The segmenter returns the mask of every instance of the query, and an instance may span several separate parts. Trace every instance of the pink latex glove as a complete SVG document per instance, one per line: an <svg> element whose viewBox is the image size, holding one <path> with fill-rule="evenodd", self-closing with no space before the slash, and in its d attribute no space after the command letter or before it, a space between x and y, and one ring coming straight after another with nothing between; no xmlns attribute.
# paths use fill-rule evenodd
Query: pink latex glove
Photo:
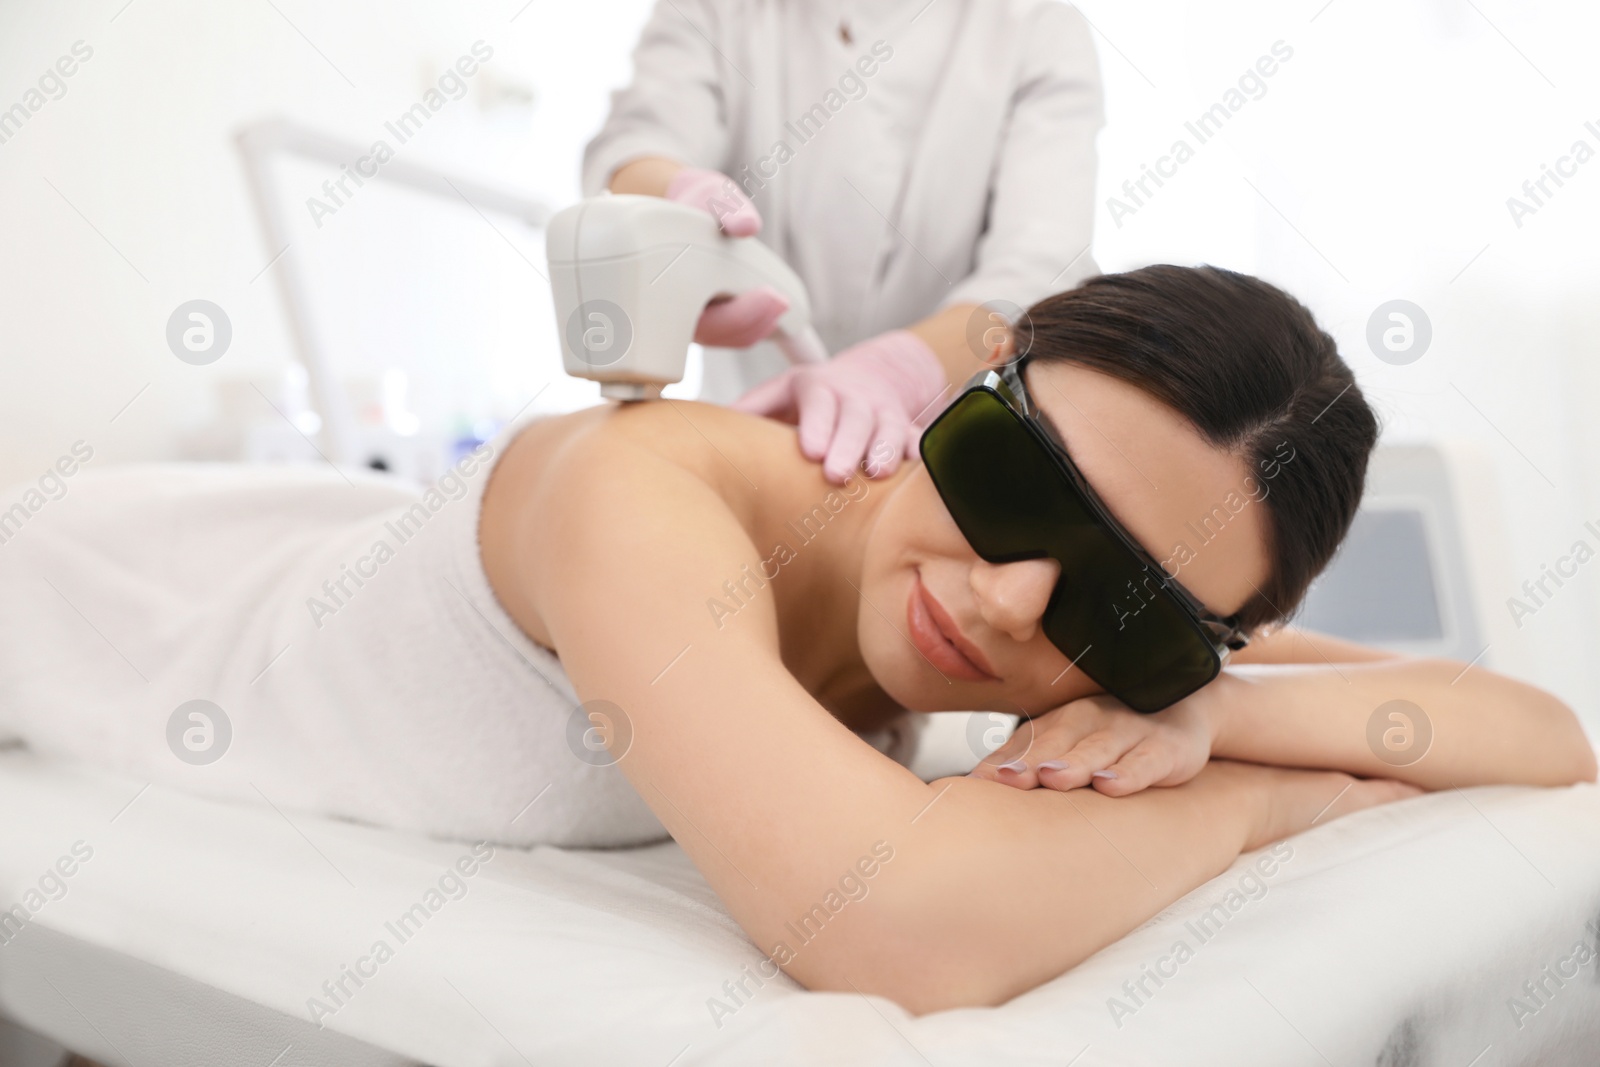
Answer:
<svg viewBox="0 0 1600 1067"><path fill-rule="evenodd" d="M826 479L841 485L859 465L871 477L888 476L916 450L921 432L938 412L937 403L948 388L945 372L936 354L919 337L903 329L876 336L846 349L826 363L795 367L747 392L734 403L734 409L798 423L800 448L807 458L822 462Z"/></svg>
<svg viewBox="0 0 1600 1067"><path fill-rule="evenodd" d="M671 179L664 194L666 199L704 210L715 218L723 232L733 237L750 237L760 232L762 220L754 204L730 178L719 172L686 166Z"/></svg>
<svg viewBox="0 0 1600 1067"><path fill-rule="evenodd" d="M768 337L773 331L779 318L788 310L789 300L771 286L760 286L737 296L714 301L706 307L697 323L694 339L697 343L720 347L737 348L748 347Z"/></svg>
<svg viewBox="0 0 1600 1067"><path fill-rule="evenodd" d="M789 307L788 300L771 287L760 287L733 298L710 303L698 321L694 339L699 344L735 348L747 347L769 336L777 320ZM715 218L723 232L734 237L751 237L760 231L762 220L754 205L738 186L723 173L686 166L671 179L664 194L666 199L704 210Z"/></svg>

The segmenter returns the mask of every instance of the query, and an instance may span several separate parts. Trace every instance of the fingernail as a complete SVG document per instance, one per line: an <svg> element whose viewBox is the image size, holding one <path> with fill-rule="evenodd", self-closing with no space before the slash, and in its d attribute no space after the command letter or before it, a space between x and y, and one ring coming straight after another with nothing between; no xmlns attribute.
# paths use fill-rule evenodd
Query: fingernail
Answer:
<svg viewBox="0 0 1600 1067"><path fill-rule="evenodd" d="M1041 763L1037 768L1041 771L1047 770L1056 771L1066 770L1069 766L1068 762L1063 760L1049 760Z"/></svg>
<svg viewBox="0 0 1600 1067"><path fill-rule="evenodd" d="M1091 777L1096 778L1100 778L1114 780L1119 777L1114 771L1106 770L1094 771Z"/></svg>
<svg viewBox="0 0 1600 1067"><path fill-rule="evenodd" d="M1027 765L1025 761L1018 759L1001 765L997 768L1000 773L1007 774L1020 774L1026 771Z"/></svg>

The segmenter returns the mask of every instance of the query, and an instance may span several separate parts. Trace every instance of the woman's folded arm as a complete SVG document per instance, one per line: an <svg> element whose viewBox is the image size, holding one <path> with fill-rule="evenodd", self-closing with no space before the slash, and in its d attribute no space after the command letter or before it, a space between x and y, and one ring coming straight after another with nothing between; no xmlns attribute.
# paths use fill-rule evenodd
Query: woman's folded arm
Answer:
<svg viewBox="0 0 1600 1067"><path fill-rule="evenodd" d="M1062 973L1126 934L1180 897L1223 871L1244 850L1283 828L1268 829L1275 790L1298 791L1297 814L1303 827L1324 807L1345 787L1340 776L1282 772L1218 762L1184 786L1114 800L1092 792L1021 791L967 777L931 783L923 808L876 811L873 831L892 852L859 902L847 904L813 939L800 941L794 916L772 914L744 924L762 950L772 954L779 943L795 950L785 969L810 988L886 995L912 1012L1001 1003ZM813 882L817 901L827 882Z"/></svg>
<svg viewBox="0 0 1600 1067"><path fill-rule="evenodd" d="M1219 757L1292 767L1332 768L1359 775L1394 777L1431 790L1501 783L1559 786L1596 779L1595 751L1573 711L1553 695L1533 686L1478 667L1443 659L1395 656L1313 635L1283 632L1269 639L1275 647L1263 649L1253 662L1228 668L1209 694L1218 717L1218 735L1212 752Z"/></svg>
<svg viewBox="0 0 1600 1067"><path fill-rule="evenodd" d="M518 562L494 568L502 601L534 604L580 696L620 707L626 726L612 735L621 770L676 838L759 949L810 988L883 994L916 1011L1002 1001L1069 968L1222 870L1243 850L1306 826L1338 797L1339 810L1376 801L1367 784L1347 792L1347 777L1216 763L1185 786L1128 798L1013 790L969 778L927 784L881 755L833 718L788 672L778 654L776 614L770 596L755 596L730 619L708 612L706 602L757 550L702 472L692 473L616 433L578 436L540 479L523 513L540 519L509 524Z"/></svg>

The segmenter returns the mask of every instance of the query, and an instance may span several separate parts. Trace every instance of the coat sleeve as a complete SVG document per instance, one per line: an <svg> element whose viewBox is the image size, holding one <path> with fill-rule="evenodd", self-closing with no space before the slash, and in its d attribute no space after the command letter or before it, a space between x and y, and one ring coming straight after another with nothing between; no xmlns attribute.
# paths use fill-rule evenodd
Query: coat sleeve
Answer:
<svg viewBox="0 0 1600 1067"><path fill-rule="evenodd" d="M1097 161L1095 139L1104 121L1100 72L1087 22L1075 9L1057 2L1039 6L1024 28L1027 44L991 182L987 224L977 247L976 269L947 293L942 304L979 303L1002 296L1024 308L1046 295L1071 288L1099 271L1091 255Z"/></svg>
<svg viewBox="0 0 1600 1067"><path fill-rule="evenodd" d="M644 28L633 55L633 79L629 85L612 93L611 111L601 130L587 145L582 164L582 190L587 197L603 192L616 169L632 160L647 156L664 156L692 166L722 168L729 143L722 75L728 61L715 45L725 14L710 0L659 0Z"/></svg>

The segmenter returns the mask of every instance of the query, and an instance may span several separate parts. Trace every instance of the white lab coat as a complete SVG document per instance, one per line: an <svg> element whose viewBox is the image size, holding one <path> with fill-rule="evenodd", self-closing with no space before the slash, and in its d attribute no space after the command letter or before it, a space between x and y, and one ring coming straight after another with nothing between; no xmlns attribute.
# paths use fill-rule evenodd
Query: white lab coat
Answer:
<svg viewBox="0 0 1600 1067"><path fill-rule="evenodd" d="M1005 300L1022 307L1098 272L1091 255L1096 133L1104 122L1099 75L1088 26L1074 8L1050 0L660 0L635 49L633 83L613 94L611 115L584 155L583 192L599 194L618 166L650 154L727 173L751 195L763 217L762 239L794 268L808 288L819 333L831 352L881 332L910 325L948 304ZM787 365L769 344L764 352L708 352L703 396L723 403Z"/></svg>

